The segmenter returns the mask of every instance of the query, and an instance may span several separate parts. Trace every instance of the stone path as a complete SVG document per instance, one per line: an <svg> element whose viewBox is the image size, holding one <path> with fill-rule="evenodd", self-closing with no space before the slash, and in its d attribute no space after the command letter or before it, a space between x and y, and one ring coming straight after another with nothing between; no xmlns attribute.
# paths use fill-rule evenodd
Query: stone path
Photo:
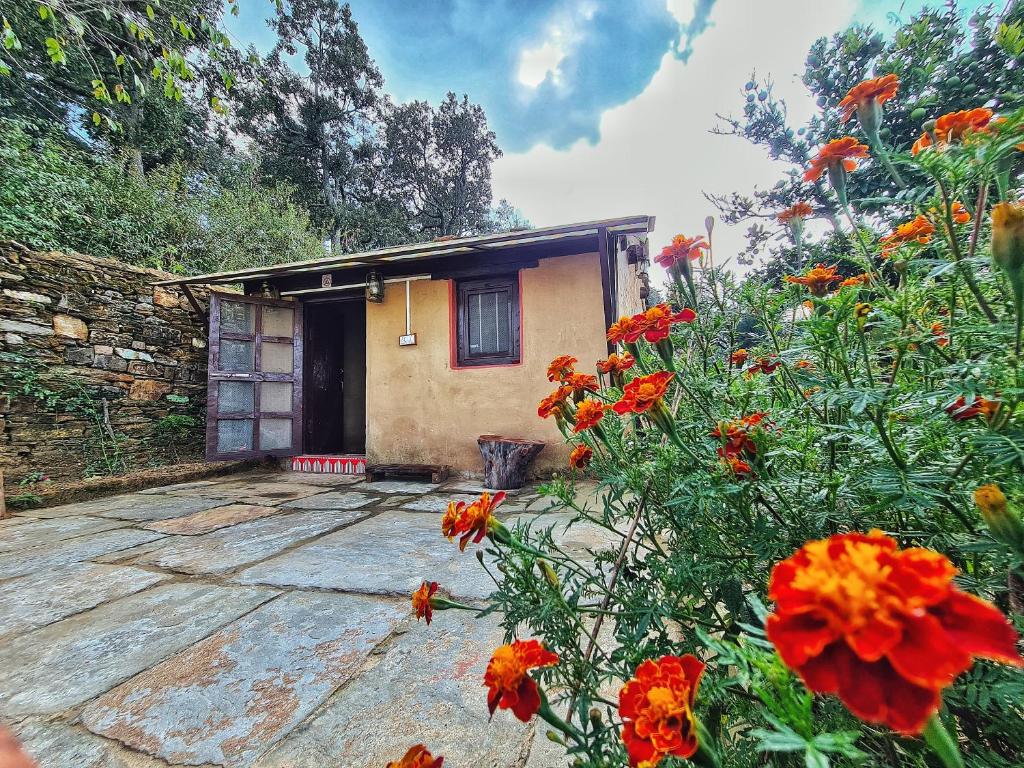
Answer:
<svg viewBox="0 0 1024 768"><path fill-rule="evenodd" d="M412 618L408 595L425 578L437 580L453 595L468 602L485 598L490 583L473 554L462 554L439 535L439 519L448 498L472 498L474 483L461 480L439 486L418 482L362 483L353 478L280 473L256 473L181 484L78 504L26 512L0 526L0 720L12 728L42 768L165 768L169 765L275 768L381 768L421 740L453 768L553 768L563 764L537 730L500 711L489 723L481 677L490 654L503 638L496 622L453 611L437 614L430 628ZM527 488L502 508L506 518L554 523L567 519ZM559 535L564 546L581 549L603 543L600 534L575 527Z"/></svg>

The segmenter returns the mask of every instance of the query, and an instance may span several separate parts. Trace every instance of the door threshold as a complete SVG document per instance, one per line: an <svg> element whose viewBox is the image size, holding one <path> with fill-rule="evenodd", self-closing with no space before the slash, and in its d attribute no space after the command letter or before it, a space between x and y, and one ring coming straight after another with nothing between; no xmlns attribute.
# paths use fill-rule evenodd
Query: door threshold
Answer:
<svg viewBox="0 0 1024 768"><path fill-rule="evenodd" d="M316 455L301 455L291 457L290 462L291 471L321 474L332 474L361 475L365 474L366 458L364 454L318 454Z"/></svg>

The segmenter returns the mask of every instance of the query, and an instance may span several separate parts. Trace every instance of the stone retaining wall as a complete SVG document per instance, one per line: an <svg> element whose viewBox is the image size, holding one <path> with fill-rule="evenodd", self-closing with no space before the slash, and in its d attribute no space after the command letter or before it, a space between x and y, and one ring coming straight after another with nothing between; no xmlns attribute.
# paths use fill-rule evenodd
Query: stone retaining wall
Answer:
<svg viewBox="0 0 1024 768"><path fill-rule="evenodd" d="M206 386L207 351L206 326L182 294L153 287L153 282L171 275L114 261L73 254L32 251L16 243L0 241L0 469L5 473L8 496L18 493L17 481L39 471L54 480L75 480L87 475L108 472L112 466L135 469L201 456ZM196 426L185 424L168 416L192 417ZM171 437L169 428L174 423L183 434ZM202 292L197 296L205 307L207 297Z"/></svg>

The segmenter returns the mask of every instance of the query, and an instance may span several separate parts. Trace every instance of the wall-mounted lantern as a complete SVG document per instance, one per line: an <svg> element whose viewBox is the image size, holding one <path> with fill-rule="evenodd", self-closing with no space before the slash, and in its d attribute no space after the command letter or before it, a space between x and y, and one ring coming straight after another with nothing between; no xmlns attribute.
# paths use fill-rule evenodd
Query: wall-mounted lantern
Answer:
<svg viewBox="0 0 1024 768"><path fill-rule="evenodd" d="M373 303L383 303L384 299L384 282L380 273L375 270L371 270L366 277L366 300Z"/></svg>

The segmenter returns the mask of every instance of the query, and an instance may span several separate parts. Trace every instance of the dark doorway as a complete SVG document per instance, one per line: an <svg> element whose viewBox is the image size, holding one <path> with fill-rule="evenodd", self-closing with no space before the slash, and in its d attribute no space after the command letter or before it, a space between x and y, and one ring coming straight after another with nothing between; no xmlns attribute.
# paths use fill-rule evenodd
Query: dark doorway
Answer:
<svg viewBox="0 0 1024 768"><path fill-rule="evenodd" d="M363 454L365 450L366 396L366 333L365 300L361 299L305 304L304 446L304 452L314 454Z"/></svg>

